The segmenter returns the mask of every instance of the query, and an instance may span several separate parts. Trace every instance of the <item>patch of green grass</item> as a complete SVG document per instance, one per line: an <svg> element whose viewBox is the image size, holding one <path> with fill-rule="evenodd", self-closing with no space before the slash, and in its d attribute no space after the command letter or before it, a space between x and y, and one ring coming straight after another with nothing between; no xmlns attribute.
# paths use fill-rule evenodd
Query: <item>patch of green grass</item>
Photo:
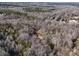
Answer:
<svg viewBox="0 0 79 59"><path fill-rule="evenodd" d="M34 7L36 8L31 7L27 7L22 9L27 12L51 12L53 10L51 9L47 9L47 10L42 8Z"/></svg>
<svg viewBox="0 0 79 59"><path fill-rule="evenodd" d="M22 56L23 54L24 53L22 52L27 51L27 49L31 47L32 43L29 41L27 41L19 39L20 40L16 40L16 42L17 44L22 46L22 50L21 48L20 51L19 51Z"/></svg>
<svg viewBox="0 0 79 59"><path fill-rule="evenodd" d="M4 34L6 36L11 35L13 37L14 41L18 35L18 33L17 29L14 29L14 26L10 25L12 24L5 23L7 24L0 24L0 32Z"/></svg>
<svg viewBox="0 0 79 59"><path fill-rule="evenodd" d="M6 9L1 9L0 12L0 14L4 14L8 15L13 14L22 16L21 15L27 16L27 13L24 13L12 10Z"/></svg>
<svg viewBox="0 0 79 59"><path fill-rule="evenodd" d="M20 40L16 40L17 44L21 44L23 47L24 48L32 47L31 46L31 42L19 39Z"/></svg>

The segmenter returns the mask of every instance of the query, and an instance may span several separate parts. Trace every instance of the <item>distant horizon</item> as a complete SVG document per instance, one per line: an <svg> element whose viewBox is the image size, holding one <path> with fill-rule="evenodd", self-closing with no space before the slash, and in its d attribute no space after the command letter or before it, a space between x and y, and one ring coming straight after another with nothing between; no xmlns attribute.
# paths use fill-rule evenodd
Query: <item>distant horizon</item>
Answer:
<svg viewBox="0 0 79 59"><path fill-rule="evenodd" d="M1 0L0 2L79 2L79 0L52 0L54 1L50 0Z"/></svg>

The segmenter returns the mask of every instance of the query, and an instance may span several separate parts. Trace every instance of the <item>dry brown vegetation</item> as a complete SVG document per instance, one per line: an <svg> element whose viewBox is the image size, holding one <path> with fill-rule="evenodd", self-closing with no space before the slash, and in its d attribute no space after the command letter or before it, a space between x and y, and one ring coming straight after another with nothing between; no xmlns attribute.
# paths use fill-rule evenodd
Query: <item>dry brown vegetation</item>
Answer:
<svg viewBox="0 0 79 59"><path fill-rule="evenodd" d="M64 8L66 9L61 9L53 10L50 12L38 12L40 13L33 11L35 12L30 11L32 12L26 12L27 15L24 14L26 13L11 11L11 10L7 12L4 10L0 10L0 55L21 55L25 56L23 55L29 56L27 55L34 56L32 55L37 56L58 56L69 55L67 56L75 55L79 55L79 27L79 9L73 8L74 9L68 8Z"/></svg>

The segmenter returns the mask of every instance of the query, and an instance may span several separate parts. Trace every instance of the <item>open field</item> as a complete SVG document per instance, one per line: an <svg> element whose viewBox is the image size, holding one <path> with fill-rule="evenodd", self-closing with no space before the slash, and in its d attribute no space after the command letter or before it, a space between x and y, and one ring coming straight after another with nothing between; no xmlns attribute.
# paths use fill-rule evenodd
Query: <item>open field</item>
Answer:
<svg viewBox="0 0 79 59"><path fill-rule="evenodd" d="M75 55L79 56L79 4L77 3L44 3L40 2L36 3L31 3L27 2L27 3L22 2L20 3L21 2L15 3L17 2L13 3L9 2L9 3L4 2L3 4L1 1L0 6L0 56L77 56Z"/></svg>

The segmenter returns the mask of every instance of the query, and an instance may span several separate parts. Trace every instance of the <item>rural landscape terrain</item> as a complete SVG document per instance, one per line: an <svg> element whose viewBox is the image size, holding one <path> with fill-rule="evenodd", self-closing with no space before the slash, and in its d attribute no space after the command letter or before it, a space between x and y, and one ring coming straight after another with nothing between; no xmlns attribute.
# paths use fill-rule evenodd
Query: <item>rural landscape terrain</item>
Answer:
<svg viewBox="0 0 79 59"><path fill-rule="evenodd" d="M0 2L0 56L79 56L79 4L78 2L72 3L67 3L61 2L63 3L43 2Z"/></svg>

